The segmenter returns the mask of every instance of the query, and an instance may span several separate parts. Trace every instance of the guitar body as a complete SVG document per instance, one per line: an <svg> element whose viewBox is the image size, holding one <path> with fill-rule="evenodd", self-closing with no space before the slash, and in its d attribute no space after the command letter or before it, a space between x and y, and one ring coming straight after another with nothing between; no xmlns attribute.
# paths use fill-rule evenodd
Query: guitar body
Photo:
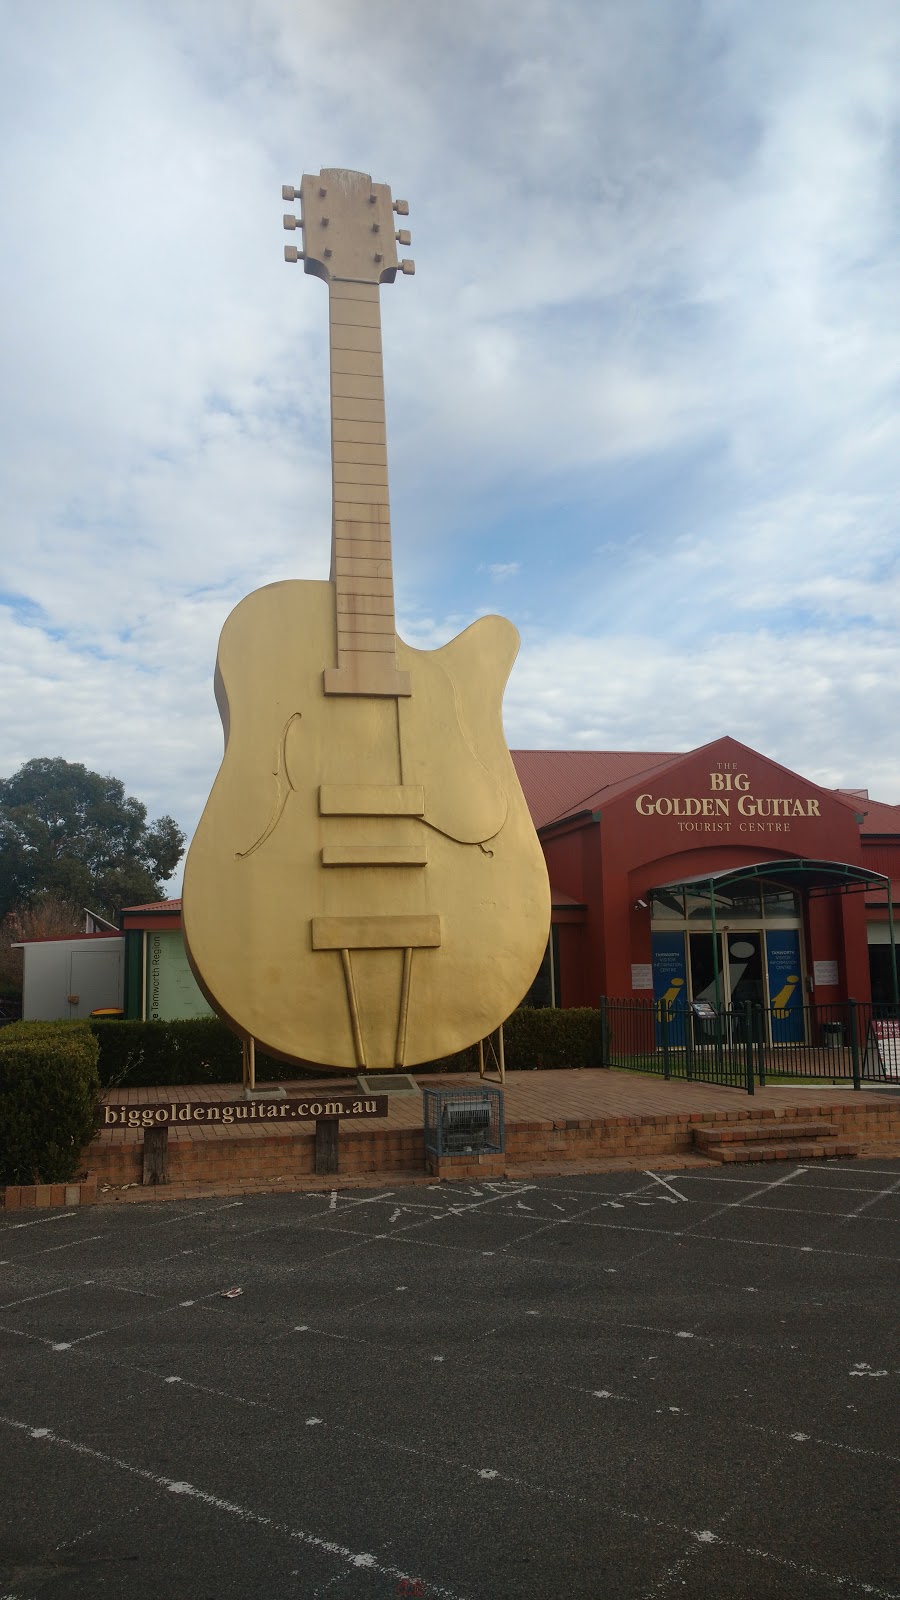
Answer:
<svg viewBox="0 0 900 1600"><path fill-rule="evenodd" d="M410 692L400 696L326 693L322 668L337 657L335 583L287 581L251 593L230 615L221 635L216 672L217 696L227 739L224 759L190 850L184 881L184 932L193 971L211 1004L238 1031L275 1055L356 1071L408 1066L450 1054L490 1034L522 1000L543 958L549 927L549 890L545 862L503 737L502 692L519 645L515 628L499 617L484 617L439 651L415 651L394 635L397 670L409 675Z"/></svg>

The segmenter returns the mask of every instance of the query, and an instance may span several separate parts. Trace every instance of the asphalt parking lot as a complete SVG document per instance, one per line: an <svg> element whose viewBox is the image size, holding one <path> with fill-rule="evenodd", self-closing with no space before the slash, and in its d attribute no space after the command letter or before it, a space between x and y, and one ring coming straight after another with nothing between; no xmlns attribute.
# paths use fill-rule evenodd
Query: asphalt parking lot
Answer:
<svg viewBox="0 0 900 1600"><path fill-rule="evenodd" d="M620 1599L898 1596L898 1323L900 1164L875 1160L683 1173L640 1173L84 1209L0 1220L0 1600L283 1600L384 1600L396 1594L446 1600Z"/></svg>

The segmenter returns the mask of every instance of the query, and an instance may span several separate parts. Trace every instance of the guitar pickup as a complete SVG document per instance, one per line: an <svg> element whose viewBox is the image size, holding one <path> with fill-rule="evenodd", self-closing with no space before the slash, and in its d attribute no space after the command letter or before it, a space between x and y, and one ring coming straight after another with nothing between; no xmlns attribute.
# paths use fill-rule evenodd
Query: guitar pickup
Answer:
<svg viewBox="0 0 900 1600"><path fill-rule="evenodd" d="M441 943L441 920L439 914L395 915L347 917L320 916L311 919L312 949L319 950L414 949L439 947Z"/></svg>
<svg viewBox="0 0 900 1600"><path fill-rule="evenodd" d="M321 847L321 864L326 867L367 867L378 866L423 867L427 865L427 850L424 843L413 845L335 845Z"/></svg>
<svg viewBox="0 0 900 1600"><path fill-rule="evenodd" d="M420 785L321 785L319 791L319 815L324 816L374 816L387 817L400 816L423 817L425 809L424 787Z"/></svg>

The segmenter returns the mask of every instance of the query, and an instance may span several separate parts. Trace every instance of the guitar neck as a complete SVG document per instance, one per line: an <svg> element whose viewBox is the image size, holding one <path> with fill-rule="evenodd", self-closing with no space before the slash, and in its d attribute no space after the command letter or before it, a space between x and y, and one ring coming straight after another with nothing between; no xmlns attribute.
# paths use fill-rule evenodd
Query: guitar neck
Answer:
<svg viewBox="0 0 900 1600"><path fill-rule="evenodd" d="M378 285L337 279L329 285L333 501L331 580L335 591L338 665L325 669L325 693L394 696L410 694L409 675L397 669L379 295Z"/></svg>

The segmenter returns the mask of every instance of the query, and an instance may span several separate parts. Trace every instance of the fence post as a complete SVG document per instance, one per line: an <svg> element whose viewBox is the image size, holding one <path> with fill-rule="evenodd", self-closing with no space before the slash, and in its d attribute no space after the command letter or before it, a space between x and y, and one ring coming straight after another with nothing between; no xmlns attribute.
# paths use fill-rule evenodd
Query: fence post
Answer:
<svg viewBox="0 0 900 1600"><path fill-rule="evenodd" d="M695 1017L691 1006L687 1006L684 1011L685 1061L685 1077L687 1081L692 1082L694 1073Z"/></svg>
<svg viewBox="0 0 900 1600"><path fill-rule="evenodd" d="M668 1023L668 1007L664 999L660 1003L660 1014L663 1060L663 1071L664 1079L669 1080L671 1075L670 1069Z"/></svg>
<svg viewBox="0 0 900 1600"><path fill-rule="evenodd" d="M848 1011L848 1026L850 1035L853 1081L853 1088L858 1091L861 1087L860 1074L859 1048L857 1034L857 1003L853 998L849 998L847 1003Z"/></svg>
<svg viewBox="0 0 900 1600"><path fill-rule="evenodd" d="M765 1087L765 1014L761 1005L757 1005L754 1012L755 1030L755 1040L757 1056L757 1075L760 1088Z"/></svg>
<svg viewBox="0 0 900 1600"><path fill-rule="evenodd" d="M601 1066L608 1068L610 1064L609 1055L609 1043L607 1030L608 1026L607 1007L607 1000L605 995L600 997L599 1007L600 1011L601 1046Z"/></svg>
<svg viewBox="0 0 900 1600"><path fill-rule="evenodd" d="M751 1095L755 1094L753 1051L753 1010L752 1001L744 1001L745 1037L745 1084L747 1093Z"/></svg>

